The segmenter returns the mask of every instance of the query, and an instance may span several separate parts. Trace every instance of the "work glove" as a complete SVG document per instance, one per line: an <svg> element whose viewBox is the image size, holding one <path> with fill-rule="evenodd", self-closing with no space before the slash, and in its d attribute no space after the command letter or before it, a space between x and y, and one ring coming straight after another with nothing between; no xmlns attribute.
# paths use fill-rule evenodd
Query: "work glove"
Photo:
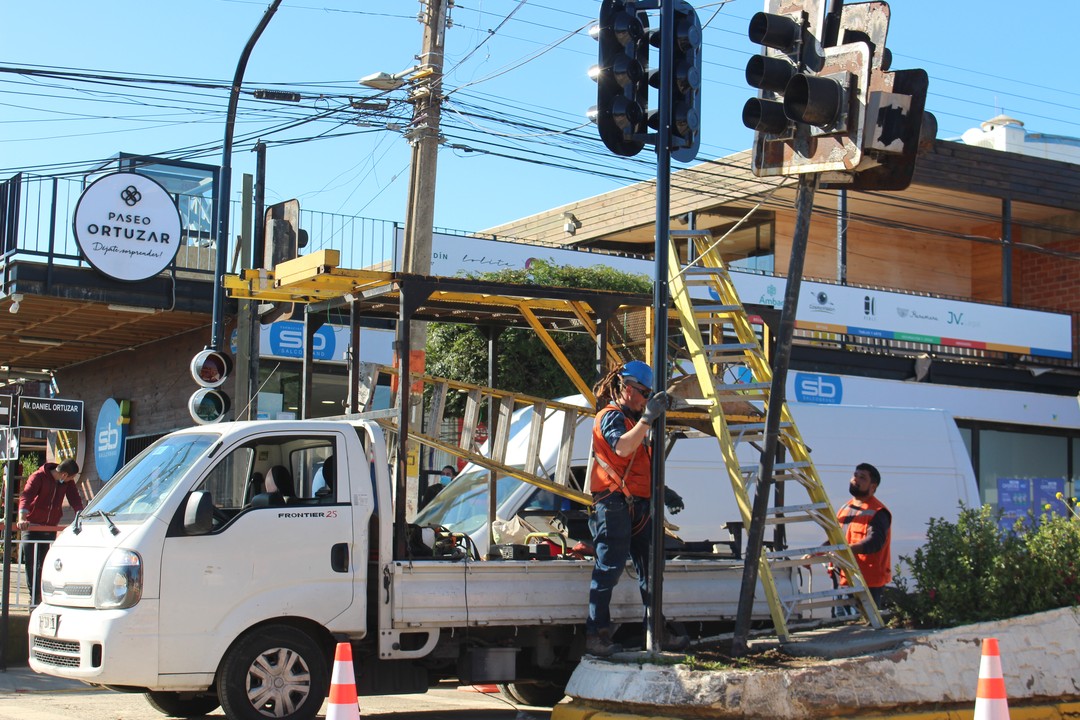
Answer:
<svg viewBox="0 0 1080 720"><path fill-rule="evenodd" d="M652 395L648 400L641 418L646 424L650 424L666 412L668 408L670 400L666 391L661 391Z"/></svg>
<svg viewBox="0 0 1080 720"><path fill-rule="evenodd" d="M683 499L679 494L669 487L665 487L664 500L664 504L671 514L678 514L685 507Z"/></svg>

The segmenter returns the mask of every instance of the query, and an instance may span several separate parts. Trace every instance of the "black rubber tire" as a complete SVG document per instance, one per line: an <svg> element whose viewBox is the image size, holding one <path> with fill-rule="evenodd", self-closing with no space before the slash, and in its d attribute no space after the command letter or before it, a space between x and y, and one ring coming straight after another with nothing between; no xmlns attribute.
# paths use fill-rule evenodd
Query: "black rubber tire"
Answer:
<svg viewBox="0 0 1080 720"><path fill-rule="evenodd" d="M279 625L262 627L238 640L228 651L218 671L217 682L220 703L227 716L236 720L265 720L270 717L280 720L311 720L315 718L329 691L328 657L320 645L305 633L293 627Z"/></svg>
<svg viewBox="0 0 1080 720"><path fill-rule="evenodd" d="M556 705L565 695L565 686L549 682L537 682L531 683L524 682L520 683L510 683L505 686L508 693L503 691L504 685L499 685L500 690L514 698L521 704L530 706L549 707Z"/></svg>
<svg viewBox="0 0 1080 720"><path fill-rule="evenodd" d="M513 684L497 684L498 689L504 698L514 703L523 705L527 704L520 696L516 695L513 689Z"/></svg>
<svg viewBox="0 0 1080 720"><path fill-rule="evenodd" d="M164 691L150 691L143 694L147 701L153 708L167 717L178 718L198 718L206 715L218 708L220 704L216 695L212 694L203 694L183 693Z"/></svg>

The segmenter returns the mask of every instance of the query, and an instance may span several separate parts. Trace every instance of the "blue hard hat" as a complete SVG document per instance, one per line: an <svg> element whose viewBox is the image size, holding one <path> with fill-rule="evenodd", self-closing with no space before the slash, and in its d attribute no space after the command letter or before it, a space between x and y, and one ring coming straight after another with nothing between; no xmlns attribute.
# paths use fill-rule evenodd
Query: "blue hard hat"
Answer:
<svg viewBox="0 0 1080 720"><path fill-rule="evenodd" d="M653 384L653 372L649 365L641 361L634 360L626 363L620 371L620 376L633 379L638 383L647 388L652 388Z"/></svg>

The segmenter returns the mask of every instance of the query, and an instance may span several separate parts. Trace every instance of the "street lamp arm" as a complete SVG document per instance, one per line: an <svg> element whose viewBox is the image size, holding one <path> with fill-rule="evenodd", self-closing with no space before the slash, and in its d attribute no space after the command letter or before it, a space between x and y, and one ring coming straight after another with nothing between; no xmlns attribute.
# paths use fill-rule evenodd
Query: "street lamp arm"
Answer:
<svg viewBox="0 0 1080 720"><path fill-rule="evenodd" d="M361 78L358 83L367 87L379 90L387 91L399 89L409 82L433 75L434 69L429 65L418 65L396 73L377 72Z"/></svg>
<svg viewBox="0 0 1080 720"><path fill-rule="evenodd" d="M281 3L281 0L273 0L246 44L239 58L230 92L223 145L223 156L219 176L216 238L217 246L214 279L214 288L212 312L212 333L210 349L221 350L224 344L224 294L223 277L228 258L229 211L231 189L231 162L234 128L242 82L248 60L255 45Z"/></svg>

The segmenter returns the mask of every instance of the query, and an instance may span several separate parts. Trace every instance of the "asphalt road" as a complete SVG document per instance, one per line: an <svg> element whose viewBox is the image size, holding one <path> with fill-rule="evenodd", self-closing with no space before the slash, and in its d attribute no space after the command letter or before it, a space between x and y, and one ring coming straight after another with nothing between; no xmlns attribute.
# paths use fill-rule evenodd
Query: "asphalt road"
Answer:
<svg viewBox="0 0 1080 720"><path fill-rule="evenodd" d="M551 709L516 706L498 694L486 694L458 689L452 685L444 684L424 694L360 698L360 714L363 719L378 718L400 720L550 720ZM161 720L165 717L149 706L141 695L125 694L105 690L66 688L61 690L0 692L0 720ZM206 717L216 718L225 717L220 708ZM326 710L325 704L318 717L325 718Z"/></svg>

